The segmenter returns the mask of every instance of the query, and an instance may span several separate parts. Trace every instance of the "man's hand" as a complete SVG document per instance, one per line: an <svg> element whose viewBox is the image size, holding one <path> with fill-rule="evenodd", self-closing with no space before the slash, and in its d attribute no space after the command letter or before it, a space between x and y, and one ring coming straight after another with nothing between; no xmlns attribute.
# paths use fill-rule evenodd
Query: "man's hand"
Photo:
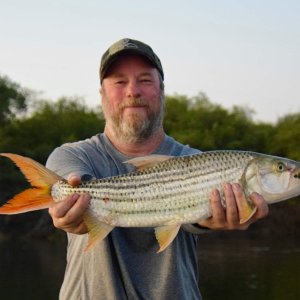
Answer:
<svg viewBox="0 0 300 300"><path fill-rule="evenodd" d="M87 229L85 224L83 220L83 215L88 206L90 202L90 194L84 194L80 195L76 194L72 194L64 199L63 201L53 203L49 209L49 213L52 217L54 226L65 231L70 233L81 234L87 233ZM79 185L81 181L79 176L71 174L68 179L68 183L73 186Z"/></svg>
<svg viewBox="0 0 300 300"><path fill-rule="evenodd" d="M225 183L224 186L224 197L226 208L222 205L220 193L217 189L214 189L211 194L211 203L212 217L206 220L198 223L201 226L206 227L211 229L222 230L228 230L233 229L244 230L248 228L250 224L258 220L267 216L269 211L268 205L261 195L254 193L250 194L250 198L254 205L257 209L256 213L246 222L240 225L240 214L239 207L242 207L242 201L245 196L239 184L233 184Z"/></svg>

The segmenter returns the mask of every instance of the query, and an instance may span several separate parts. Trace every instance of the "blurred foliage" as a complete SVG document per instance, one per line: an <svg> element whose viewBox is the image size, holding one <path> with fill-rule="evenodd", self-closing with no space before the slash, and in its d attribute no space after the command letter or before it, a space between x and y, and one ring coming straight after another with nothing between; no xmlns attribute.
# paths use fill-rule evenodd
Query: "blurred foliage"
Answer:
<svg viewBox="0 0 300 300"><path fill-rule="evenodd" d="M277 123L257 123L252 120L252 113L249 109L236 106L229 110L218 104L212 103L203 92L193 97L175 94L166 96L165 113L165 129L167 133L183 143L202 150L225 149L235 149L262 152L300 160L299 144L300 120L300 113L291 114L279 119ZM30 157L44 164L48 156L53 149L61 144L84 139L103 131L104 125L104 118L100 108L96 109L88 108L82 99L69 97L60 98L56 102L41 100L32 101L32 92L23 88L6 77L0 77L0 152L12 152ZM24 188L25 180L18 170L5 158L0 158L0 165L0 203L4 202L17 192ZM0 223L3 231L3 224L9 223L11 217L1 216ZM17 223L22 223L24 219L31 217L20 216Z"/></svg>
<svg viewBox="0 0 300 300"><path fill-rule="evenodd" d="M6 76L0 76L0 126L4 125L7 122L17 116L21 113L26 110L27 106L26 100L29 94L28 90L24 89L18 84L12 81Z"/></svg>
<svg viewBox="0 0 300 300"><path fill-rule="evenodd" d="M272 139L270 139L270 149L276 153L280 156L284 156L300 161L300 153L299 149L300 143L300 112L296 113L287 115L278 121L275 127L274 134L272 135Z"/></svg>
<svg viewBox="0 0 300 300"><path fill-rule="evenodd" d="M203 92L198 95L191 98L183 95L166 96L166 107L165 128L167 133L183 143L202 150L225 149L230 149L249 150L260 152L269 152L269 137L274 133L274 128L273 124L261 123L258 124L252 121L248 111L240 107L235 107L230 111L217 104L212 104Z"/></svg>
<svg viewBox="0 0 300 300"><path fill-rule="evenodd" d="M48 156L54 148L64 143L85 139L103 130L104 126L104 120L101 113L87 108L82 100L75 98L61 98L56 102L41 101L36 104L34 110L29 116L22 118L16 118L12 120L0 130L0 148L2 152L12 152L28 156L41 162L45 163Z"/></svg>

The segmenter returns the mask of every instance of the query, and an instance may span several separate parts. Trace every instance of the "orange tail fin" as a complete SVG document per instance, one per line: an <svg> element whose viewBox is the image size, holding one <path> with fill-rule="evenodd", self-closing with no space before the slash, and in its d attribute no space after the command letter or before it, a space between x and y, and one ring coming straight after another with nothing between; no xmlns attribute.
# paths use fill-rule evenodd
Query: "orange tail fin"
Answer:
<svg viewBox="0 0 300 300"><path fill-rule="evenodd" d="M1 156L4 156L10 159L17 165L30 183L32 187L18 194L1 207L0 208L0 214L16 214L21 213L48 208L51 202L53 201L51 197L51 189L52 185L62 178L53 172L37 162L29 158L14 154L8 153L0 153Z"/></svg>

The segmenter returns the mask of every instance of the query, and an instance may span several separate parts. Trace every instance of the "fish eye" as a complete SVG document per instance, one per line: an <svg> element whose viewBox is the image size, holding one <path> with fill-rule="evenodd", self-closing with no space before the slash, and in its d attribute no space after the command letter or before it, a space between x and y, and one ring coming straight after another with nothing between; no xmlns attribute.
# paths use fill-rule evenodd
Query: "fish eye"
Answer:
<svg viewBox="0 0 300 300"><path fill-rule="evenodd" d="M282 162L278 162L276 168L276 169L278 172L282 172L285 171L286 168L284 163Z"/></svg>

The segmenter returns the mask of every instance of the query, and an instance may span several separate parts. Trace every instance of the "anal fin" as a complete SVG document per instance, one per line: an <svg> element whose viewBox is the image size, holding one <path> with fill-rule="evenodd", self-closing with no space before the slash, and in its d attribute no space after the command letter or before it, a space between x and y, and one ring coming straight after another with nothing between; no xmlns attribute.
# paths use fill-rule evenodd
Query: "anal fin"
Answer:
<svg viewBox="0 0 300 300"><path fill-rule="evenodd" d="M96 216L90 211L88 211L84 214L83 218L86 225L88 229L88 234L89 236L88 243L84 251L87 251L93 248L96 242L99 241L103 240L114 228L114 227L104 223L100 222Z"/></svg>
<svg viewBox="0 0 300 300"><path fill-rule="evenodd" d="M180 224L175 224L173 225L167 225L155 228L155 232L156 238L160 246L159 250L156 252L158 253L162 252L164 250L170 245L177 235L180 228Z"/></svg>

